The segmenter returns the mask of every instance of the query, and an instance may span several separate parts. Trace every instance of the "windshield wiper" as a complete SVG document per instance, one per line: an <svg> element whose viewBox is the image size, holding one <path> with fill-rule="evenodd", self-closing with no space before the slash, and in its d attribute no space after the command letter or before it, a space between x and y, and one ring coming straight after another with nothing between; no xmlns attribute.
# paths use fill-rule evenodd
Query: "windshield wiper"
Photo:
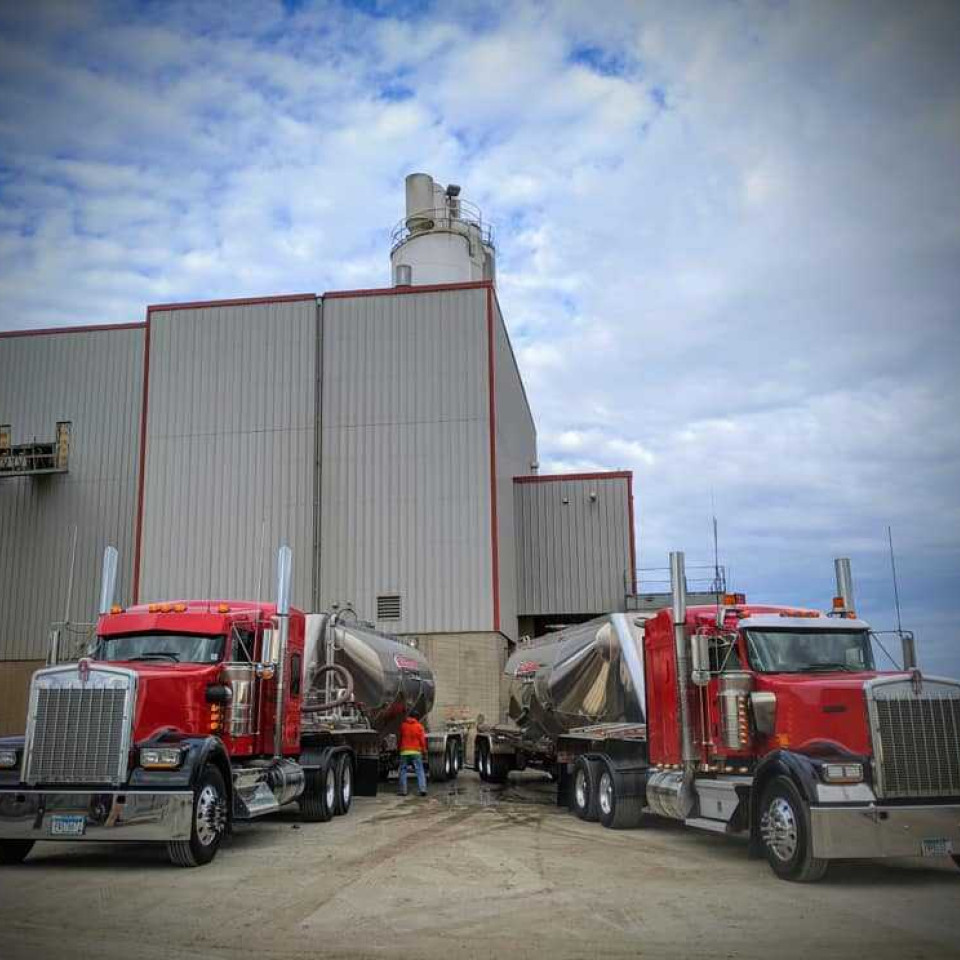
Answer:
<svg viewBox="0 0 960 960"><path fill-rule="evenodd" d="M801 673L812 672L831 672L835 671L850 672L857 672L856 669L847 664L834 662L816 662L800 668L795 672Z"/></svg>
<svg viewBox="0 0 960 960"><path fill-rule="evenodd" d="M137 656L126 658L128 662L143 660L158 659L169 659L175 662L179 662L179 658L176 654L169 652L155 651L157 652L147 652Z"/></svg>

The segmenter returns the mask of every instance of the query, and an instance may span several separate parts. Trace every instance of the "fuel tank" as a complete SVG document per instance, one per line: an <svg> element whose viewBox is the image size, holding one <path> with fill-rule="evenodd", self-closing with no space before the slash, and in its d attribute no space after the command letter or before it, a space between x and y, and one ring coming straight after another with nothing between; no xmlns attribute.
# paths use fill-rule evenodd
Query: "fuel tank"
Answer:
<svg viewBox="0 0 960 960"><path fill-rule="evenodd" d="M355 700L361 704L373 727L383 734L396 733L404 716L415 709L423 720L430 711L435 701L435 681L430 665L420 651L390 635L378 632L371 627L353 621L335 622L330 614L311 614L306 617L304 664L304 689L309 689L317 669L324 664L329 642L333 644L333 662L347 669L353 678Z"/></svg>
<svg viewBox="0 0 960 960"><path fill-rule="evenodd" d="M645 695L641 643L642 630L626 614L610 614L563 630L522 646L509 659L504 669L509 681L509 716L530 738L555 737L575 728L599 723L644 722Z"/></svg>

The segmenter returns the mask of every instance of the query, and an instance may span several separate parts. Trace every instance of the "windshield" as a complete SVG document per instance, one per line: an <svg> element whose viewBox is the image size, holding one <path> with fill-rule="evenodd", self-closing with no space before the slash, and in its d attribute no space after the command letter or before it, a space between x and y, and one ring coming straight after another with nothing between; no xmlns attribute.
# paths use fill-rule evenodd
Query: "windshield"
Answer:
<svg viewBox="0 0 960 960"><path fill-rule="evenodd" d="M146 661L204 663L215 662L222 658L225 637L214 635L200 635L157 632L98 637L95 659L107 661Z"/></svg>
<svg viewBox="0 0 960 960"><path fill-rule="evenodd" d="M870 671L875 669L868 631L830 630L746 630L750 662L754 669L763 673L845 672Z"/></svg>

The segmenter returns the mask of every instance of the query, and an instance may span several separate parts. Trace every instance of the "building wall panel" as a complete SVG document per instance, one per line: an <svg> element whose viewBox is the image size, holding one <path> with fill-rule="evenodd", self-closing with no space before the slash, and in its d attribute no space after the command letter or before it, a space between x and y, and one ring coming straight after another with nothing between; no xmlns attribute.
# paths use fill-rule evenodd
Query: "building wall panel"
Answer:
<svg viewBox="0 0 960 960"><path fill-rule="evenodd" d="M102 557L105 546L114 544L119 550L118 600L128 602L131 598L142 385L144 336L143 327L66 331L53 334L0 337L0 423L12 424L14 444L32 440L53 440L56 421L71 421L71 444L68 474L0 479L0 659L24 661L45 657L51 622L63 618L74 526L77 530L77 554L70 614L73 621L95 620Z"/></svg>
<svg viewBox="0 0 960 960"><path fill-rule="evenodd" d="M378 626L400 633L479 631L492 630L492 598L486 290L481 288L376 296L339 297L324 299L322 341L320 581L319 606L351 601L362 617L376 619L376 596L398 592L402 599L402 620L378 621Z"/></svg>
<svg viewBox="0 0 960 960"><path fill-rule="evenodd" d="M505 324L494 294L490 293L494 359L497 508L500 630L515 642L518 637L518 599L513 479L518 476L529 475L537 458L536 429Z"/></svg>
<svg viewBox="0 0 960 960"><path fill-rule="evenodd" d="M632 522L629 475L609 474L586 478L539 477L533 482L515 482L514 487L514 506L517 524L517 559L519 574L519 613L524 616L578 614L597 614L623 608L626 583L632 569L630 526Z"/></svg>
<svg viewBox="0 0 960 960"><path fill-rule="evenodd" d="M140 600L185 598L240 599L255 597L273 598L276 548L285 541L293 550L293 603L309 609L312 601L318 305L315 299L199 306L152 312L149 320L150 356L141 555Z"/></svg>

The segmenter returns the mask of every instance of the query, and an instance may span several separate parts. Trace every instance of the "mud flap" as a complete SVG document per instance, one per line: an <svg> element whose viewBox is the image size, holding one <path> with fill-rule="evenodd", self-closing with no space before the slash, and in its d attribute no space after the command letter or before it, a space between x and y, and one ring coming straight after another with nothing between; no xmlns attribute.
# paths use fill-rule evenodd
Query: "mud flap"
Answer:
<svg viewBox="0 0 960 960"><path fill-rule="evenodd" d="M378 757L356 757L356 764L354 788L355 796L374 797L377 793L380 778L379 761Z"/></svg>

